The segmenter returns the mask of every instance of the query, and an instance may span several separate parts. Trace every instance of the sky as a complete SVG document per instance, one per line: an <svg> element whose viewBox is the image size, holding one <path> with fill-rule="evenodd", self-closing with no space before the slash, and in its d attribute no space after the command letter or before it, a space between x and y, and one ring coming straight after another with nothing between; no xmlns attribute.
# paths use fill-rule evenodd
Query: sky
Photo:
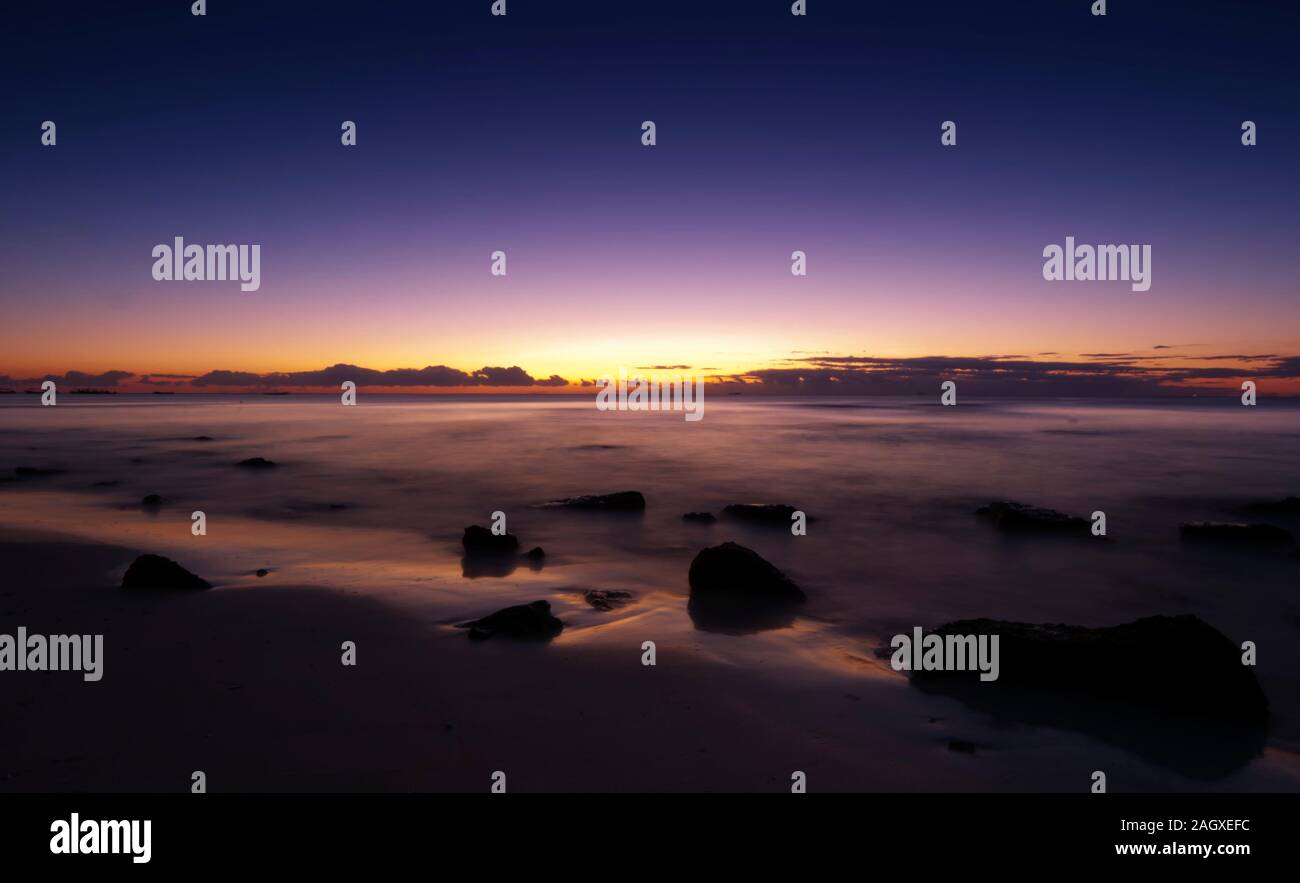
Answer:
<svg viewBox="0 0 1300 883"><path fill-rule="evenodd" d="M0 384L23 385L44 377L129 389L298 388L359 372L373 387L562 388L625 368L662 365L784 391L899 391L956 370L999 391L1146 393L1178 387L1220 390L1257 375L1276 390L1300 395L1300 329L1296 277L1300 82L1293 63L1300 11L1293 3L1109 2L1106 17L1091 15L1091 1L878 3L809 0L807 16L790 15L790 1L508 0L506 17L490 15L491 1L337 3L212 0L201 18L180 0L127 3L58 3L7 12L0 44ZM179 235L188 243L260 244L261 288L246 293L234 282L155 282L152 248ZM1151 245L1152 287L1138 293L1126 282L1045 282L1043 247L1075 241ZM341 121L357 122L357 146L340 144ZM1241 145L1242 120L1258 124L1258 145ZM957 123L957 146L939 144L943 121ZM807 276L790 274L792 251L807 253ZM42 121L57 123L57 145L41 145ZM495 250L507 253L507 276L490 274ZM642 121L655 121L657 144L641 145Z"/></svg>

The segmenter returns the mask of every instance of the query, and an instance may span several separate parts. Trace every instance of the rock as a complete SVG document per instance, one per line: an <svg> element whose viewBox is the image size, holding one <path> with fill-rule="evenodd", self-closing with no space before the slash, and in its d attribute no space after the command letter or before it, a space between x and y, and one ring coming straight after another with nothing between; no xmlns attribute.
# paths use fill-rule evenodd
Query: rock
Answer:
<svg viewBox="0 0 1300 883"><path fill-rule="evenodd" d="M277 464L275 462L259 457L254 457L239 461L236 465L241 468L259 470L274 468Z"/></svg>
<svg viewBox="0 0 1300 883"><path fill-rule="evenodd" d="M547 505L568 508L607 511L643 511L646 506L644 497L639 491L624 491L609 494L597 495L589 495L552 501Z"/></svg>
<svg viewBox="0 0 1300 883"><path fill-rule="evenodd" d="M981 692L1006 687L1025 687L1070 694L1079 694L1173 713L1239 723L1257 723L1266 716L1268 703L1251 668L1241 663L1239 646L1194 615L1148 617L1112 627L1094 628L1054 624L1040 625L984 619L957 621L935 630L940 635L999 635L999 678L993 682L978 682L979 671L913 671L913 682L973 681L971 690Z"/></svg>
<svg viewBox="0 0 1300 883"><path fill-rule="evenodd" d="M201 435L199 436L193 437L192 441L204 442L213 441L213 438L211 436Z"/></svg>
<svg viewBox="0 0 1300 883"><path fill-rule="evenodd" d="M592 607L601 611L607 611L624 606L630 602L633 596L631 592L612 590L589 590L583 593L584 600Z"/></svg>
<svg viewBox="0 0 1300 883"><path fill-rule="evenodd" d="M795 507L783 504L729 504L722 509L723 517L769 526L788 527L791 523Z"/></svg>
<svg viewBox="0 0 1300 883"><path fill-rule="evenodd" d="M145 554L136 558L124 574L122 582L122 589L209 589L210 584L170 559L155 554Z"/></svg>
<svg viewBox="0 0 1300 883"><path fill-rule="evenodd" d="M496 555L513 554L518 548L518 540L515 535L508 533L500 535L493 534L490 529L475 525L465 527L462 543L467 554L474 555Z"/></svg>
<svg viewBox="0 0 1300 883"><path fill-rule="evenodd" d="M979 746L975 743L967 740L957 739L949 740L948 746L949 750L955 753L960 753L972 755L976 754Z"/></svg>
<svg viewBox="0 0 1300 883"><path fill-rule="evenodd" d="M1256 514L1267 515L1283 515L1300 516L1300 497L1290 496L1278 501L1264 501L1251 503L1244 507L1245 511Z"/></svg>
<svg viewBox="0 0 1300 883"><path fill-rule="evenodd" d="M163 502L163 498L157 494L150 494L141 499L141 506L148 508L156 508L161 506Z"/></svg>
<svg viewBox="0 0 1300 883"><path fill-rule="evenodd" d="M469 637L473 640L485 640L498 635L519 640L548 640L563 631L563 622L551 614L549 603L543 599L526 604L508 607L477 620L465 623L458 627L469 629Z"/></svg>
<svg viewBox="0 0 1300 883"><path fill-rule="evenodd" d="M1280 545L1289 544L1293 538L1289 532L1282 528L1267 524L1253 524L1218 522L1189 522L1181 525L1180 536L1183 541L1259 546Z"/></svg>
<svg viewBox="0 0 1300 883"><path fill-rule="evenodd" d="M718 520L711 512L691 512L683 515L682 520L684 521L705 524L713 524Z"/></svg>
<svg viewBox="0 0 1300 883"><path fill-rule="evenodd" d="M526 552L526 557L533 562L539 562L543 561L545 557L545 553L542 547L535 547Z"/></svg>
<svg viewBox="0 0 1300 883"><path fill-rule="evenodd" d="M260 578L268 576L269 571L265 568L261 568L256 571L256 576Z"/></svg>
<svg viewBox="0 0 1300 883"><path fill-rule="evenodd" d="M26 467L16 467L14 471L16 478L31 478L48 477L63 474L65 470L52 468Z"/></svg>
<svg viewBox="0 0 1300 883"><path fill-rule="evenodd" d="M1000 530L1016 533L1056 533L1090 535L1091 522L1087 519L1068 515L1053 510L1031 506L1016 502L996 501L976 510L976 514L989 519Z"/></svg>
<svg viewBox="0 0 1300 883"><path fill-rule="evenodd" d="M747 599L798 602L805 600L805 594L783 573L752 550L732 542L727 542L718 546L707 548L698 553L690 565L689 580L692 597L714 594L731 595Z"/></svg>

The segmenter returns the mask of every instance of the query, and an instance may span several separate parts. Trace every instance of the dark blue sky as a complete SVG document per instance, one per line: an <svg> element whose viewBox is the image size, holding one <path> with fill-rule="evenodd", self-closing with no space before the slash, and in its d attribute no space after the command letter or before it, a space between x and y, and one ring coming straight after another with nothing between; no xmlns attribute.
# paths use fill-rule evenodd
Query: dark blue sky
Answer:
<svg viewBox="0 0 1300 883"><path fill-rule="evenodd" d="M795 350L917 355L1109 349L1108 328L1138 328L1150 344L1190 342L1217 328L1223 347L1296 343L1294 257L1297 234L1297 4L1111 1L1105 18L1091 16L1088 1L884 3L811 0L808 17L791 17L787 0L683 2L511 0L505 19L489 15L490 1L337 3L212 1L201 20L182 2L62 3L4 13L0 141L5 197L0 219L1 307L11 312L8 369L314 368L348 358L386 368L426 361L531 358L535 375L575 369L572 337L594 298L608 298L607 319L624 327L645 319L645 303L693 309L700 330L685 335L649 319L626 361L760 366ZM148 279L148 248L183 232L192 242L263 242L266 283L259 299L207 305ZM1158 283L1146 299L1094 303L1043 286L1038 250L1068 234L1090 242L1152 242ZM125 363L132 327L193 341L157 364ZM787 308L788 253L806 247L815 261L797 315ZM257 359L272 339L237 335L250 322L319 344ZM485 254L507 244L519 270L486 298ZM368 314L350 336L332 335L312 317L357 305ZM642 119L656 120L660 143L649 156L637 142ZM359 122L358 150L340 152L340 120ZM96 329L118 321L119 348L93 348ZM36 150L43 119L59 122L59 147ZM1260 124L1260 146L1245 151L1238 140L1243 118ZM552 351L524 344L525 331L542 327L557 340ZM959 148L940 149L938 124L958 121ZM63 326L56 341L36 318L52 310Z"/></svg>

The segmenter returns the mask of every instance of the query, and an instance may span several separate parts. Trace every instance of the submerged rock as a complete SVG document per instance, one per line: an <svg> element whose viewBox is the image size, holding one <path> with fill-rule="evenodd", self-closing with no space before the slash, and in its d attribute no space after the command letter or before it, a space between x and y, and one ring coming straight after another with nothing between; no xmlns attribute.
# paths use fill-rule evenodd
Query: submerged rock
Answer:
<svg viewBox="0 0 1300 883"><path fill-rule="evenodd" d="M253 457L241 461L236 464L240 468L260 470L274 468L277 464L274 462L261 457Z"/></svg>
<svg viewBox="0 0 1300 883"><path fill-rule="evenodd" d="M547 505L567 508L610 511L643 511L646 506L644 496L638 491L625 491L599 495L588 495L552 501Z"/></svg>
<svg viewBox="0 0 1300 883"><path fill-rule="evenodd" d="M976 514L989 520L1000 530L1018 533L1037 533L1090 534L1091 523L1088 519L1067 515L1057 511L1009 501L996 501L976 510Z"/></svg>
<svg viewBox="0 0 1300 883"><path fill-rule="evenodd" d="M551 614L549 602L540 600L526 604L504 608L480 619L465 623L458 627L468 629L468 636L473 640L485 640L498 635L504 637L521 640L548 640L563 631L563 622Z"/></svg>
<svg viewBox="0 0 1300 883"><path fill-rule="evenodd" d="M630 592L614 590L589 590L583 593L584 600L592 607L601 611L607 611L624 606L630 602L633 596Z"/></svg>
<svg viewBox="0 0 1300 883"><path fill-rule="evenodd" d="M779 570L752 550L732 542L727 542L718 546L706 548L697 554L691 564L688 576L692 597L717 594L732 595L749 599L800 602L806 599L802 590Z"/></svg>
<svg viewBox="0 0 1300 883"><path fill-rule="evenodd" d="M145 554L136 558L124 574L122 582L122 589L173 589L194 590L210 588L210 584L170 559L155 554Z"/></svg>
<svg viewBox="0 0 1300 883"><path fill-rule="evenodd" d="M1180 536L1183 541L1260 546L1289 544L1293 538L1287 530L1273 525L1218 522L1191 522L1181 525Z"/></svg>
<svg viewBox="0 0 1300 883"><path fill-rule="evenodd" d="M498 555L513 554L519 547L517 536L507 533L500 535L493 534L490 529L475 525L465 527L462 543L468 555Z"/></svg>
<svg viewBox="0 0 1300 883"><path fill-rule="evenodd" d="M729 504L722 509L722 516L751 523L770 526L787 527L791 524L793 514L797 511L795 507L783 504Z"/></svg>
<svg viewBox="0 0 1300 883"><path fill-rule="evenodd" d="M958 621L944 625L935 632L942 636L999 635L998 680L979 683L979 671L913 671L914 683L970 682L973 693L1008 687L1030 687L1058 693L1080 694L1179 714L1240 723L1257 723L1267 715L1268 703L1251 667L1242 664L1240 648L1218 631L1194 615L1148 617L1112 627L1094 628L1055 624L1040 625L985 619Z"/></svg>
<svg viewBox="0 0 1300 883"><path fill-rule="evenodd" d="M683 521L705 524L714 524L718 519L710 512L688 512L681 517Z"/></svg>

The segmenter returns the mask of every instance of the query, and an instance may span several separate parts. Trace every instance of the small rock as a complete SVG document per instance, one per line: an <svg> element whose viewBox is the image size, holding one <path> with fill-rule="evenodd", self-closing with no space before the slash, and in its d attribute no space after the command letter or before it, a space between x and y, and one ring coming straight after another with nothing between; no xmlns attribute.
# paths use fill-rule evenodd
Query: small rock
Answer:
<svg viewBox="0 0 1300 883"><path fill-rule="evenodd" d="M210 584L170 559L155 554L145 554L138 557L129 567L123 576L122 589L209 589Z"/></svg>
<svg viewBox="0 0 1300 883"><path fill-rule="evenodd" d="M545 553L542 547L534 547L526 553L526 556L530 561L537 562L543 561L545 557Z"/></svg>
<svg viewBox="0 0 1300 883"><path fill-rule="evenodd" d="M625 491L600 495L588 495L552 501L547 505L569 508L608 511L643 511L646 506L644 497L639 491Z"/></svg>
<svg viewBox="0 0 1300 883"><path fill-rule="evenodd" d="M472 525L465 528L462 543L467 553L473 555L498 555L514 553L518 548L518 540L515 535L508 533L500 535L493 534L491 530L477 525Z"/></svg>
<svg viewBox="0 0 1300 883"><path fill-rule="evenodd" d="M1283 528L1267 524L1253 524L1218 522L1191 522L1181 525L1180 536L1184 541L1260 546L1289 544L1293 539L1291 534Z"/></svg>
<svg viewBox="0 0 1300 883"><path fill-rule="evenodd" d="M804 593L783 573L752 550L732 542L727 542L718 546L707 548L698 553L690 565L689 580L692 595L725 594L748 598L800 602L806 599Z"/></svg>
<svg viewBox="0 0 1300 883"><path fill-rule="evenodd" d="M684 521L705 524L711 524L716 522L717 518L710 512L691 512L683 515L682 520Z"/></svg>
<svg viewBox="0 0 1300 883"><path fill-rule="evenodd" d="M1056 511L1015 502L996 501L976 510L976 515L990 519L999 530L1018 533L1053 533L1090 534L1091 523L1088 519L1067 515Z"/></svg>
<svg viewBox="0 0 1300 883"><path fill-rule="evenodd" d="M601 611L607 611L624 606L630 602L633 596L631 592L612 590L589 590L583 593L584 600L592 607Z"/></svg>
<svg viewBox="0 0 1300 883"><path fill-rule="evenodd" d="M465 623L458 627L467 629L471 640L485 640L498 635L519 640L548 640L563 631L563 622L551 614L549 602L540 600L523 605L518 605L505 608L480 619Z"/></svg>
<svg viewBox="0 0 1300 883"><path fill-rule="evenodd" d="M1289 496L1279 501L1265 501L1251 503L1244 507L1246 511L1257 514L1270 515L1300 515L1300 497Z"/></svg>
<svg viewBox="0 0 1300 883"><path fill-rule="evenodd" d="M141 499L141 506L148 508L156 508L161 506L163 502L163 498L157 494L150 494Z"/></svg>
<svg viewBox="0 0 1300 883"><path fill-rule="evenodd" d="M260 578L268 575L269 571L265 568L261 568L256 571L256 576Z"/></svg>
<svg viewBox="0 0 1300 883"><path fill-rule="evenodd" d="M274 468L277 464L274 462L261 457L253 457L241 461L236 464L240 468L260 470Z"/></svg>
<svg viewBox="0 0 1300 883"><path fill-rule="evenodd" d="M793 513L797 511L795 507L783 504L729 504L722 509L722 516L761 525L787 527L791 524Z"/></svg>
<svg viewBox="0 0 1300 883"><path fill-rule="evenodd" d="M53 476L63 474L65 470L54 468L24 467L16 467L14 471L17 478L33 478Z"/></svg>

